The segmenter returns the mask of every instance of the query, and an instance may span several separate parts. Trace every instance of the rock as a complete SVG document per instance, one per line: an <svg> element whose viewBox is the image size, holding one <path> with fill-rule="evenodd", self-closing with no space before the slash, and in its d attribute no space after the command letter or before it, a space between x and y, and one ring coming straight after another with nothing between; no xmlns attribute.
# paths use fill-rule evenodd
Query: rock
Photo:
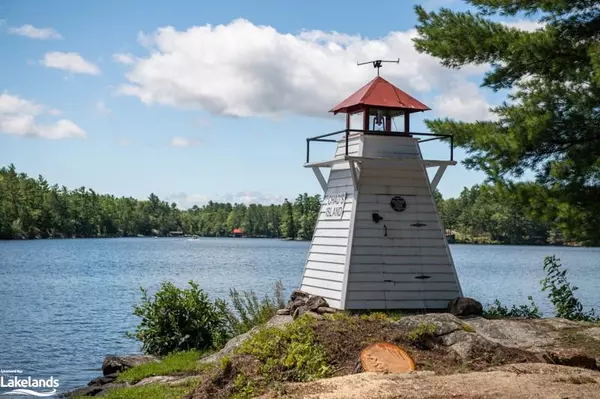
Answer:
<svg viewBox="0 0 600 399"><path fill-rule="evenodd" d="M292 301L294 301L298 299L302 299L307 300L310 296L310 294L306 292L299 290L294 290L291 295L290 297Z"/></svg>
<svg viewBox="0 0 600 399"><path fill-rule="evenodd" d="M479 317L468 319L468 322L477 332L480 335L491 341L507 347L523 349L539 352L548 350L546 349L555 345L561 345L561 331L582 326L577 323L562 319L498 319L490 320Z"/></svg>
<svg viewBox="0 0 600 399"><path fill-rule="evenodd" d="M337 310L333 308L324 306L323 307L319 307L316 311L317 313L322 314L333 314L337 312Z"/></svg>
<svg viewBox="0 0 600 399"><path fill-rule="evenodd" d="M294 320L301 316L305 313L308 312L308 308L305 306L300 306L294 310L293 317Z"/></svg>
<svg viewBox="0 0 600 399"><path fill-rule="evenodd" d="M104 385L112 382L116 379L117 375L117 373L113 373L105 376L96 378L92 380L88 383L88 386L100 385Z"/></svg>
<svg viewBox="0 0 600 399"><path fill-rule="evenodd" d="M157 357L146 355L138 355L118 356L110 355L105 357L102 366L103 375L106 376L111 374L120 372L138 365L154 361L158 361Z"/></svg>
<svg viewBox="0 0 600 399"><path fill-rule="evenodd" d="M306 307L311 311L317 310L318 308L323 307L328 307L328 303L327 302L323 297L319 296L313 296L308 299L306 303Z"/></svg>
<svg viewBox="0 0 600 399"><path fill-rule="evenodd" d="M290 314L293 315L296 310L297 309L306 305L306 299L302 298L298 298L288 304L287 309L289 309Z"/></svg>
<svg viewBox="0 0 600 399"><path fill-rule="evenodd" d="M448 375L436 375L429 372L416 372L399 374L360 373L310 382L288 384L283 388L286 393L283 397L289 399L321 399L348 398L357 399L368 398L372 399L397 398L415 399L420 398L460 398L464 399L487 398L550 398L554 399L565 398L591 398L598 397L598 389L600 381L600 373L588 370L545 364L519 364L499 367L492 371L473 372Z"/></svg>
<svg viewBox="0 0 600 399"><path fill-rule="evenodd" d="M583 368L594 370L598 370L598 366L595 357L589 355L579 349L568 349L565 348L561 349L557 349L547 353L547 355L551 363L567 366Z"/></svg>
<svg viewBox="0 0 600 399"><path fill-rule="evenodd" d="M407 316L393 323L410 331L411 330L416 328L423 324L432 324L436 326L435 337L449 334L455 331L464 331L464 322L453 315L446 313L435 313L429 314L411 316Z"/></svg>
<svg viewBox="0 0 600 399"><path fill-rule="evenodd" d="M277 310L277 315L290 315L290 310L286 308L282 309Z"/></svg>
<svg viewBox="0 0 600 399"><path fill-rule="evenodd" d="M593 327L582 331L582 334L592 339L600 341L600 327Z"/></svg>
<svg viewBox="0 0 600 399"><path fill-rule="evenodd" d="M223 349L216 353L210 355L199 360L202 363L213 363L218 361L225 356L230 356L233 352L238 347L255 333L263 326L258 326L245 333L237 336L227 342ZM265 328L274 327L282 328L293 321L292 316L286 315L277 315L270 319L264 326Z"/></svg>
<svg viewBox="0 0 600 399"><path fill-rule="evenodd" d="M449 302L448 307L448 312L456 316L479 316L483 314L483 307L481 303L474 299L466 297L458 297Z"/></svg>

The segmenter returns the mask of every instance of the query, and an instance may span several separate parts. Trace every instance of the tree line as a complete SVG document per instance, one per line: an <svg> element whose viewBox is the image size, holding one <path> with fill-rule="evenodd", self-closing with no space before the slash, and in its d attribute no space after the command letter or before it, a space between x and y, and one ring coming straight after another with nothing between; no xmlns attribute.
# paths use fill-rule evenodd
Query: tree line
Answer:
<svg viewBox="0 0 600 399"><path fill-rule="evenodd" d="M168 203L152 193L146 200L102 194L84 186L70 191L65 186L51 185L41 176L33 178L24 173L18 173L13 164L0 169L0 239L28 238L95 237L166 236L174 232L204 236L230 236L234 228L241 228L246 236L311 239L320 206L320 197L301 194L292 202L285 200L283 204L265 206L258 204L251 205L210 202L202 207L194 206L187 210L180 210L175 203Z"/></svg>
<svg viewBox="0 0 600 399"><path fill-rule="evenodd" d="M73 190L49 184L41 175L37 179L18 172L13 164L0 169L0 239L28 238L166 236L175 232L191 235L219 237L230 236L235 228L243 229L244 236L311 240L321 206L321 195L300 194L293 201L285 200L282 204L273 205L221 203L210 201L205 205L182 210L174 203L169 203L152 194L145 200L96 193L93 189L82 187ZM554 244L573 243L591 245L600 244L595 238L573 221L584 217L585 213L578 213L576 207L565 207L563 203L552 201L541 186L535 183L519 183L510 188L500 185L483 184L464 189L459 197L444 199L438 191L435 197L442 222L447 232L458 242L514 244Z"/></svg>

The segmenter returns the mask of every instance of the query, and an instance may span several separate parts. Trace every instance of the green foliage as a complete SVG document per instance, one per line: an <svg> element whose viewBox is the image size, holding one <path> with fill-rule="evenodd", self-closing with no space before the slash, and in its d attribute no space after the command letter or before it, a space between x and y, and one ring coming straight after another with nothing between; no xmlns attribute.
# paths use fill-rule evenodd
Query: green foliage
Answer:
<svg viewBox="0 0 600 399"><path fill-rule="evenodd" d="M600 319L596 315L594 309L584 312L582 303L574 296L574 293L579 287L571 286L566 277L567 270L562 270L558 259L553 255L544 258L544 269L548 275L541 281L542 287L542 291L549 291L548 296L554 306L557 317L565 318L570 320L587 321L597 321Z"/></svg>
<svg viewBox="0 0 600 399"><path fill-rule="evenodd" d="M236 334L242 334L248 331L255 326L265 323L275 315L278 309L283 308L285 305L283 294L283 284L280 280L275 283L274 297L266 296L260 300L254 291L244 291L241 293L234 289L230 289L230 296L234 310L237 312L236 317L232 319L234 329Z"/></svg>
<svg viewBox="0 0 600 399"><path fill-rule="evenodd" d="M112 399L146 399L150 398L173 399L179 399L193 390L199 381L196 378L179 385L175 386L157 383L144 385L139 387L127 387L112 389L102 396L103 398ZM88 398L88 396L80 397L81 399Z"/></svg>
<svg viewBox="0 0 600 399"><path fill-rule="evenodd" d="M308 316L302 316L292 323L281 328L274 327L261 329L237 349L236 354L250 355L261 361L261 373L265 381L307 381L327 377L332 371L326 361L326 357L323 347L318 343L316 334L313 328L315 320Z"/></svg>
<svg viewBox="0 0 600 399"><path fill-rule="evenodd" d="M460 68L475 64L491 66L481 85L495 91L505 90L509 101L491 109L497 118L493 121L462 122L449 119L426 120L426 124L433 133L453 134L456 145L466 149L468 156L464 164L470 168L484 171L491 180L512 189L511 181L524 176L527 171L534 172L537 185L523 200L527 207L537 203L547 219L555 222L566 239L593 245L600 243L600 201L600 141L597 136L600 123L600 51L598 31L600 12L598 1L582 0L562 0L557 1L467 0L477 11L453 11L446 8L427 13L421 5L416 7L418 36L413 40L417 50L438 58L448 68ZM516 15L521 13L538 18L543 24L536 31L526 31L497 22L500 15Z"/></svg>
<svg viewBox="0 0 600 399"><path fill-rule="evenodd" d="M222 301L218 300L212 303L196 282L189 281L190 289L181 289L169 282L164 282L161 287L153 297L149 297L146 289L142 288L142 302L134 306L134 315L140 317L141 321L137 328L135 333L128 335L142 342L142 350L146 353L157 355L166 355L175 351L183 351L195 349L202 350L218 348L223 345L233 332L229 323L230 319L226 304Z"/></svg>
<svg viewBox="0 0 600 399"><path fill-rule="evenodd" d="M125 382L134 384L143 379L154 376L187 374L200 372L205 370L207 365L197 362L204 353L195 350L173 353L165 357L158 362L151 362L142 364L126 370L120 373L117 378L117 382Z"/></svg>
<svg viewBox="0 0 600 399"><path fill-rule="evenodd" d="M415 345L419 346L424 347L428 346L429 342L435 338L436 329L436 325L432 323L421 323L416 327L409 332L406 338Z"/></svg>
<svg viewBox="0 0 600 399"><path fill-rule="evenodd" d="M372 321L399 321L402 317L402 313L398 311L378 311L374 312L370 312L359 315L361 320Z"/></svg>
<svg viewBox="0 0 600 399"><path fill-rule="evenodd" d="M538 307L533 300L532 296L527 296L530 303L529 305L522 305L518 306L514 305L510 309L502 305L498 299L495 300L493 305L486 309L484 308L483 317L490 319L511 318L515 318L536 319L541 317Z"/></svg>
<svg viewBox="0 0 600 399"><path fill-rule="evenodd" d="M203 236L230 236L234 228L242 228L247 237L282 237L311 239L320 206L320 196L299 195L293 204L266 206L210 202L202 207L194 206L187 210L179 210L175 204L160 200L154 193L142 201L132 198L103 195L85 187L72 190L56 185L52 186L41 176L36 179L17 171L13 164L0 169L0 239L47 237L114 237L148 235L165 236L174 231Z"/></svg>

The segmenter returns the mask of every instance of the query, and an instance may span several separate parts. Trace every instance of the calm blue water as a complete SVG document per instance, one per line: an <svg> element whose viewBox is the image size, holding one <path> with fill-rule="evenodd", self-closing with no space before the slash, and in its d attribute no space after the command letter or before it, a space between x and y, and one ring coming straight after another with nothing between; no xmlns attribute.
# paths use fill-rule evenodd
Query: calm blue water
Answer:
<svg viewBox="0 0 600 399"><path fill-rule="evenodd" d="M203 238L199 240L130 238L125 239L12 241L0 243L0 369L21 369L30 376L59 378L61 391L84 385L99 374L103 357L110 353L125 354L139 351L138 343L125 337L124 333L135 328L138 320L131 313L133 304L140 299L139 287L144 286L153 294L163 280L170 280L181 287L193 278L212 296L227 297L229 288L252 289L261 294L271 292L275 281L282 278L288 293L299 284L309 243L253 239L219 239ZM550 315L551 307L539 289L539 282L544 276L542 266L544 256L555 253L568 268L571 282L580 287L578 294L585 306L600 308L600 249L548 247L452 245L451 249L465 295L475 297L485 304L497 298L506 304L523 304L531 293L543 312Z"/></svg>

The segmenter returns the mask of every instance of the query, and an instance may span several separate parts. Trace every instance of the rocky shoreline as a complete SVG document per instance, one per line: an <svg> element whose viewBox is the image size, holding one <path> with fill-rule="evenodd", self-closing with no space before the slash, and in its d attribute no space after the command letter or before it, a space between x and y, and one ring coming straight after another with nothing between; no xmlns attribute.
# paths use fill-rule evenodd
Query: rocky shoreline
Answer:
<svg viewBox="0 0 600 399"><path fill-rule="evenodd" d="M556 378L565 380L566 388L561 385L561 392L571 392L571 388L576 387L576 380L583 384L600 383L600 324L586 322L577 322L556 318L532 319L484 319L481 303L469 298L459 298L449 303L447 313L432 313L403 316L397 320L387 321L382 331L370 331L368 326L383 325L363 320L365 337L342 337L360 342L367 338L380 340L384 337L413 331L424 325L433 326L433 332L425 348L410 350L418 366L416 371L411 373L417 380L409 382L391 377L374 376L370 373L361 373L360 368L339 375L339 382L333 378L310 383L301 383L307 386L328 386L332 393L330 397L337 397L336 390L348 389L343 387L358 384L355 392L362 392L367 380L400 387L406 385L422 383L433 387L445 378L462 375L486 381L494 371L499 377L510 379L513 374L547 374L556 374ZM225 357L235 358L235 350L261 328L268 327L283 328L305 314L313 318L323 331L323 342L327 342L326 330L333 321L336 310L329 307L324 298L310 295L301 291L294 291L286 308L282 309L264 326L257 327L229 341L221 351L200 359L200 363L215 364ZM120 356L110 356L104 359L101 376L90 381L87 386L71 392L65 396L104 396L108 390L125 386L140 386L153 383L173 385L182 384L197 376L184 375L148 377L132 385L116 381L118 373L144 363L160 361L157 357L140 355ZM299 398L308 393L294 388L297 384L290 384L291 397ZM337 343L351 351L353 343ZM530 376L532 386L541 382ZM485 389L485 384L481 383L481 389ZM422 371L428 368L435 371Z"/></svg>

